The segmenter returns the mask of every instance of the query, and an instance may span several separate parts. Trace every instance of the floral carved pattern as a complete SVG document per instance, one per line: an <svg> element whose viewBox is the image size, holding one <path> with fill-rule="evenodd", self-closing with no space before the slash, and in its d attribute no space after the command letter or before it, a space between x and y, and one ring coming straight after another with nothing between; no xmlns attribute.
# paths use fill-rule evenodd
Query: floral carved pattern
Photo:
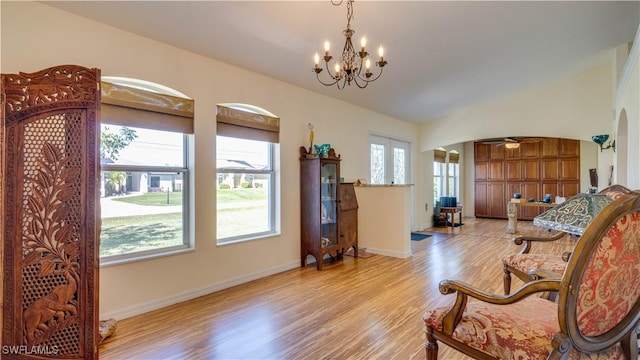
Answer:
<svg viewBox="0 0 640 360"><path fill-rule="evenodd" d="M3 346L35 346L41 349L55 349L56 355L70 359L98 359L98 289L99 183L98 143L100 104L100 70L73 65L59 65L33 73L1 74L4 117L3 130L6 140L4 144L2 201L5 210L3 228L3 299L2 334ZM20 360L33 357L19 355Z"/></svg>
<svg viewBox="0 0 640 360"><path fill-rule="evenodd" d="M86 68L73 65L62 65L33 73L4 74L3 78L5 95L6 117L8 123L31 112L40 111L42 107L48 107L53 104L68 103L78 104L83 103L94 103L99 93L95 71Z"/></svg>
<svg viewBox="0 0 640 360"><path fill-rule="evenodd" d="M640 283L640 245L637 240L640 236L640 213L633 213L620 218L609 230L601 241L597 250L589 261L578 296L578 324L582 333L587 336L598 336L612 329L629 312L640 295L640 287L629 285Z"/></svg>
<svg viewBox="0 0 640 360"><path fill-rule="evenodd" d="M63 278L57 281L51 280L55 285L49 292L29 304L23 312L25 343L29 345L40 344L56 331L77 322L77 300L79 248L77 233L74 224L68 222L70 209L67 205L76 192L75 185L68 179L77 179L80 175L80 170L66 166L69 160L59 147L45 141L42 146L41 157L37 162L39 168L25 176L25 183L31 188L30 196L26 197L26 205L24 211L25 225L23 231L23 248L24 256L23 263L25 268L33 266L37 269L37 277L41 279Z"/></svg>

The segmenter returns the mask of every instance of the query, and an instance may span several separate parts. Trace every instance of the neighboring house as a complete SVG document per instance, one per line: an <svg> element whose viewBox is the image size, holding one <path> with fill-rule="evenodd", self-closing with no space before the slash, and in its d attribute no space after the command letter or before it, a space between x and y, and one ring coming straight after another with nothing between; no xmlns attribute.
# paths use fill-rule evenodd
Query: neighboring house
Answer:
<svg viewBox="0 0 640 360"><path fill-rule="evenodd" d="M268 180L268 175L260 174L244 173L247 169L260 170L266 168L266 165L256 164L251 164L243 160L225 159L218 159L217 165L218 170L222 169L235 172L218 172L217 186L219 189L221 184L225 184L229 186L229 188L237 188L241 187L243 182L248 183L250 187L260 187L265 186Z"/></svg>
<svg viewBox="0 0 640 360"><path fill-rule="evenodd" d="M118 172L120 176L110 177L109 175L116 172L111 172L101 171L101 197L117 195L122 195L132 193L163 192L168 192L182 191L183 185L183 173L177 173L138 172ZM100 164L112 164L115 162L110 159L102 159ZM127 161L118 161L119 164L125 164Z"/></svg>

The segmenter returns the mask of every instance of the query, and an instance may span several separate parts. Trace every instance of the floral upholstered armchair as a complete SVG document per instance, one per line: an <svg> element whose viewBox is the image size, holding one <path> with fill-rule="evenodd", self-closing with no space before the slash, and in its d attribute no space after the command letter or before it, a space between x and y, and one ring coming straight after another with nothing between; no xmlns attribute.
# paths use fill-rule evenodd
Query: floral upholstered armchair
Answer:
<svg viewBox="0 0 640 360"><path fill-rule="evenodd" d="M576 234L577 229L581 229L580 234L592 220L591 216L586 216L587 211L586 207L590 205L599 209L616 199L632 192L633 191L621 185L612 185L599 192L597 196L608 201L594 204L589 204L587 200L594 202L596 198L585 194L580 194L569 199L564 205L567 210L554 215L560 218L560 222L568 223L566 231L559 231L552 237L539 237L523 236L513 239L516 245L524 245L519 253L506 256L502 259L503 265L503 283L505 294L509 294L511 289L511 274L526 282L545 277L561 277L565 270L570 253L560 254L547 254L529 253L533 243L555 241L567 235L567 230ZM574 214L586 214L574 222L569 219L580 217ZM554 209L546 212L551 213Z"/></svg>
<svg viewBox="0 0 640 360"><path fill-rule="evenodd" d="M440 283L440 291L444 294L456 294L453 305L428 310L423 317L426 327L426 354L428 360L437 360L439 341L476 359L637 359L636 328L640 319L640 194L634 193L615 200L598 214L578 240L561 279L541 279L528 282L510 295L495 295L484 292L462 282L447 280ZM535 295L547 291L558 291L558 304Z"/></svg>

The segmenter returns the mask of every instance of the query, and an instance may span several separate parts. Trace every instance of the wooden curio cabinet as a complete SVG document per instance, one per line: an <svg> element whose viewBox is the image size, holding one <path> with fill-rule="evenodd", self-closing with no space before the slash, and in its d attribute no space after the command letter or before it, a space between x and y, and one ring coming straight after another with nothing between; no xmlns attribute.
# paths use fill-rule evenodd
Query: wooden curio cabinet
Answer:
<svg viewBox="0 0 640 360"><path fill-rule="evenodd" d="M341 245L342 251L348 251L352 246L354 249L354 256L358 257L358 212L358 205L353 183L341 183L339 187L338 213L339 225L339 241Z"/></svg>
<svg viewBox="0 0 640 360"><path fill-rule="evenodd" d="M340 194L344 196L345 192L341 191L340 176L340 157L336 155L334 149L330 149L326 157L316 157L307 153L305 147L300 147L301 235L301 266L305 267L307 263L307 256L312 255L316 260L317 269L322 271L323 261L326 255L332 262L343 257L344 252L353 246L357 252L357 235L347 221L341 227L341 216L350 210L357 209L357 203L354 196L347 209L340 207ZM356 214L355 231L357 232L357 216Z"/></svg>

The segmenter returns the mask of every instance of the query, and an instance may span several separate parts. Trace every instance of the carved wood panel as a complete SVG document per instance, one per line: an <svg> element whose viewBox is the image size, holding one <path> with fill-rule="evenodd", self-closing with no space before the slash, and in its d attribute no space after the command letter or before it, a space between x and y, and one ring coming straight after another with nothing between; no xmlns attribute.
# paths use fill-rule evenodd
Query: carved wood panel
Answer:
<svg viewBox="0 0 640 360"><path fill-rule="evenodd" d="M6 137L2 164L5 181L2 196L5 213L3 230L4 298L6 303L3 309L3 344L12 354L2 354L11 358L38 358L48 356L81 359L98 358L98 244L99 194L97 181L99 173L98 146L100 90L99 86L100 70L71 65L63 65L32 73L2 74L4 120L2 126Z"/></svg>

